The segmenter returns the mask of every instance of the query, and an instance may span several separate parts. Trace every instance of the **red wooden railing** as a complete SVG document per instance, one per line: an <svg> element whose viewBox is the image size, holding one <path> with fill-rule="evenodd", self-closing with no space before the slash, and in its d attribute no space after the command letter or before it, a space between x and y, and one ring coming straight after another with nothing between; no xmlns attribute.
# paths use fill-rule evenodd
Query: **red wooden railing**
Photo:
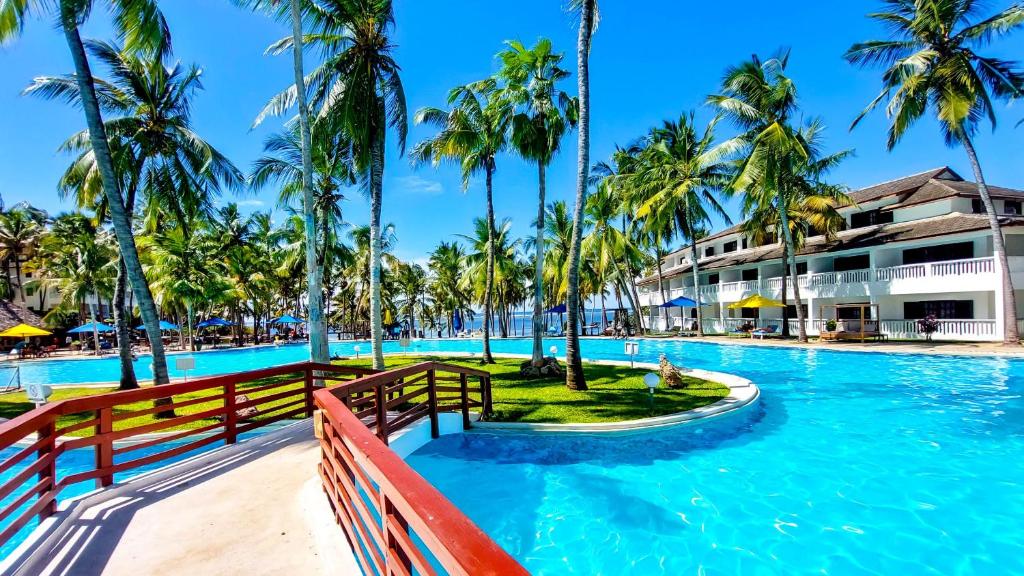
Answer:
<svg viewBox="0 0 1024 576"><path fill-rule="evenodd" d="M365 377L351 383L314 392L318 412L316 425L322 448L320 474L337 522L341 525L364 575L420 574L511 575L528 573L513 559L386 445L388 435L423 418L430 418L432 436L438 436L438 413L460 410L464 429L470 427L469 409L478 407L485 416L490 410L490 377L487 372L433 362L427 362ZM471 387L469 378L477 380Z"/></svg>
<svg viewBox="0 0 1024 576"><path fill-rule="evenodd" d="M365 368L302 363L230 375L201 378L189 382L95 395L53 402L0 424L0 449L15 449L15 453L0 463L0 475L14 471L0 486L0 503L10 498L0 511L0 546L36 517L43 519L55 513L60 492L70 485L94 479L97 487L110 486L116 474L169 459L216 442L235 443L238 435L278 421L313 414L313 378L330 383L346 382L376 372ZM95 455L94 465L88 470L60 477L57 463L68 450L93 448ZM130 419L175 410L175 416L135 426ZM176 442L165 450L143 456L130 457L132 452L155 447L170 442ZM188 430L166 432L170 429L203 420L212 421ZM153 400L153 406L136 410L128 405ZM254 408L257 414L245 418L238 415ZM195 438L183 444L177 442L188 438ZM240 394L249 399L238 402ZM216 407L201 406L216 402ZM73 415L75 420L60 420Z"/></svg>

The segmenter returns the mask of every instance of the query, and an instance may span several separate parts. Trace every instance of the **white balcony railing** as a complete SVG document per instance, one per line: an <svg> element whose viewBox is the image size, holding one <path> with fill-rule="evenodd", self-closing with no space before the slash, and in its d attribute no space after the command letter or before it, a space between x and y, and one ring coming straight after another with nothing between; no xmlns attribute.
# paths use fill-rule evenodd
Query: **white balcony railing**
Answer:
<svg viewBox="0 0 1024 576"><path fill-rule="evenodd" d="M811 289L844 285L864 285L872 282L885 283L907 280L924 279L933 277L947 279L953 277L977 276L995 273L994 259L990 257L940 262L905 265L873 269L865 269L840 272L822 272L802 275L798 277L799 287ZM725 299L736 298L755 292L770 292L782 290L782 277L774 277L757 280L726 282L718 284L708 284L699 286L699 294L705 298L721 294ZM682 295L694 299L694 291L691 285L671 290L671 297ZM792 291L791 283L787 288Z"/></svg>

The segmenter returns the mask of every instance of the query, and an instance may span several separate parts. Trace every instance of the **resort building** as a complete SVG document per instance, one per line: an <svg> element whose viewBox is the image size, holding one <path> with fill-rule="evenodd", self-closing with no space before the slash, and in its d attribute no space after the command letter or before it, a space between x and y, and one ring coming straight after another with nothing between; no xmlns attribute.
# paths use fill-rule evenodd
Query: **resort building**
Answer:
<svg viewBox="0 0 1024 576"><path fill-rule="evenodd" d="M1001 340L1003 332L1003 289L999 277L999 262L993 258L992 232L976 187L947 166L858 190L850 194L856 205L839 210L846 220L844 229L830 240L823 236L809 237L797 255L800 294L809 334L819 334L829 320L838 320L841 329L858 331L862 313L869 329L894 338L923 338L916 321L932 314L939 320L935 339L968 340ZM666 255L661 262L661 287L657 270L639 280L640 304L645 308L644 321L657 330L693 329L697 311L691 308L658 308L663 302L682 296L701 302L705 332L726 333L746 324L763 327L781 324L782 308L728 308L732 304L754 294L777 300L783 300L782 244L754 246L738 224L697 242L698 291L693 288L691 250L688 246ZM1014 286L1024 286L1024 191L989 186L1002 225ZM790 329L795 335L797 328L795 301L792 286L786 286ZM1018 289L1018 317L1023 312Z"/></svg>

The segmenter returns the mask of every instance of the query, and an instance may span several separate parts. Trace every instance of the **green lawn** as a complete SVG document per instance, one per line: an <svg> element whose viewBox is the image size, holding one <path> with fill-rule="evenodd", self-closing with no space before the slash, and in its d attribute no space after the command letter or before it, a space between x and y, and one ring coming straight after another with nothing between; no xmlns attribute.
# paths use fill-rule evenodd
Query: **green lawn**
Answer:
<svg viewBox="0 0 1024 576"><path fill-rule="evenodd" d="M652 401L642 379L647 370L616 366L586 364L585 369L589 390L584 392L572 392L567 389L562 378L535 380L524 379L519 374L520 359L497 359L496 365L480 366L479 360L462 357L388 356L385 363L391 368L427 360L434 360L488 370L492 375L493 419L503 421L567 423L604 422L628 420L685 411L715 402L728 394L728 388L720 384L689 378L690 385L684 389L659 388ZM24 392L0 394L0 417L13 418L33 408ZM50 401L108 392L114 388L55 387ZM140 426L156 421L151 414L115 422L115 429ZM219 406L221 401L201 403L176 410L177 416L193 414ZM57 427L67 426L93 417L86 413L62 417ZM168 430L199 428L216 422L212 417L191 422ZM114 412L119 413L143 410L152 406L151 400L127 405ZM252 399L301 387L301 383L248 395ZM369 359L336 361L335 364L369 366ZM210 393L202 392L174 397L176 401L202 398ZM239 387L238 394L246 394L246 389L267 384L270 379ZM91 431L81 430L72 435L89 435ZM293 399L284 399L271 404L281 405Z"/></svg>
<svg viewBox="0 0 1024 576"><path fill-rule="evenodd" d="M693 378L685 378L691 384L685 389L658 388L652 405L649 393L641 379L649 370L586 363L585 370L589 391L574 392L567 389L562 378L535 380L525 379L518 374L522 359L497 358L495 365L480 365L479 360L462 357L415 357L389 356L384 359L388 367L396 367L428 359L486 370L492 374L493 420L526 422L571 423L606 422L628 420L685 411L710 404L728 395L728 388L723 385ZM369 367L369 359L334 362Z"/></svg>

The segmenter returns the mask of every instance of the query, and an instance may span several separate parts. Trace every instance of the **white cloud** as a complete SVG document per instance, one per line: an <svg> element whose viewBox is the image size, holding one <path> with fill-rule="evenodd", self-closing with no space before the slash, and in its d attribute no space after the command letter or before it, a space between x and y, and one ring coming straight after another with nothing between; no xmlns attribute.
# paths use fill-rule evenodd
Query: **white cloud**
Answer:
<svg viewBox="0 0 1024 576"><path fill-rule="evenodd" d="M263 200L255 199L249 199L247 200L239 200L235 202L239 207L261 207L265 205L265 203Z"/></svg>
<svg viewBox="0 0 1024 576"><path fill-rule="evenodd" d="M442 184L436 181L426 179L418 175L411 175L395 178L395 187L398 191L413 195L419 195L434 196L442 194L444 190Z"/></svg>

